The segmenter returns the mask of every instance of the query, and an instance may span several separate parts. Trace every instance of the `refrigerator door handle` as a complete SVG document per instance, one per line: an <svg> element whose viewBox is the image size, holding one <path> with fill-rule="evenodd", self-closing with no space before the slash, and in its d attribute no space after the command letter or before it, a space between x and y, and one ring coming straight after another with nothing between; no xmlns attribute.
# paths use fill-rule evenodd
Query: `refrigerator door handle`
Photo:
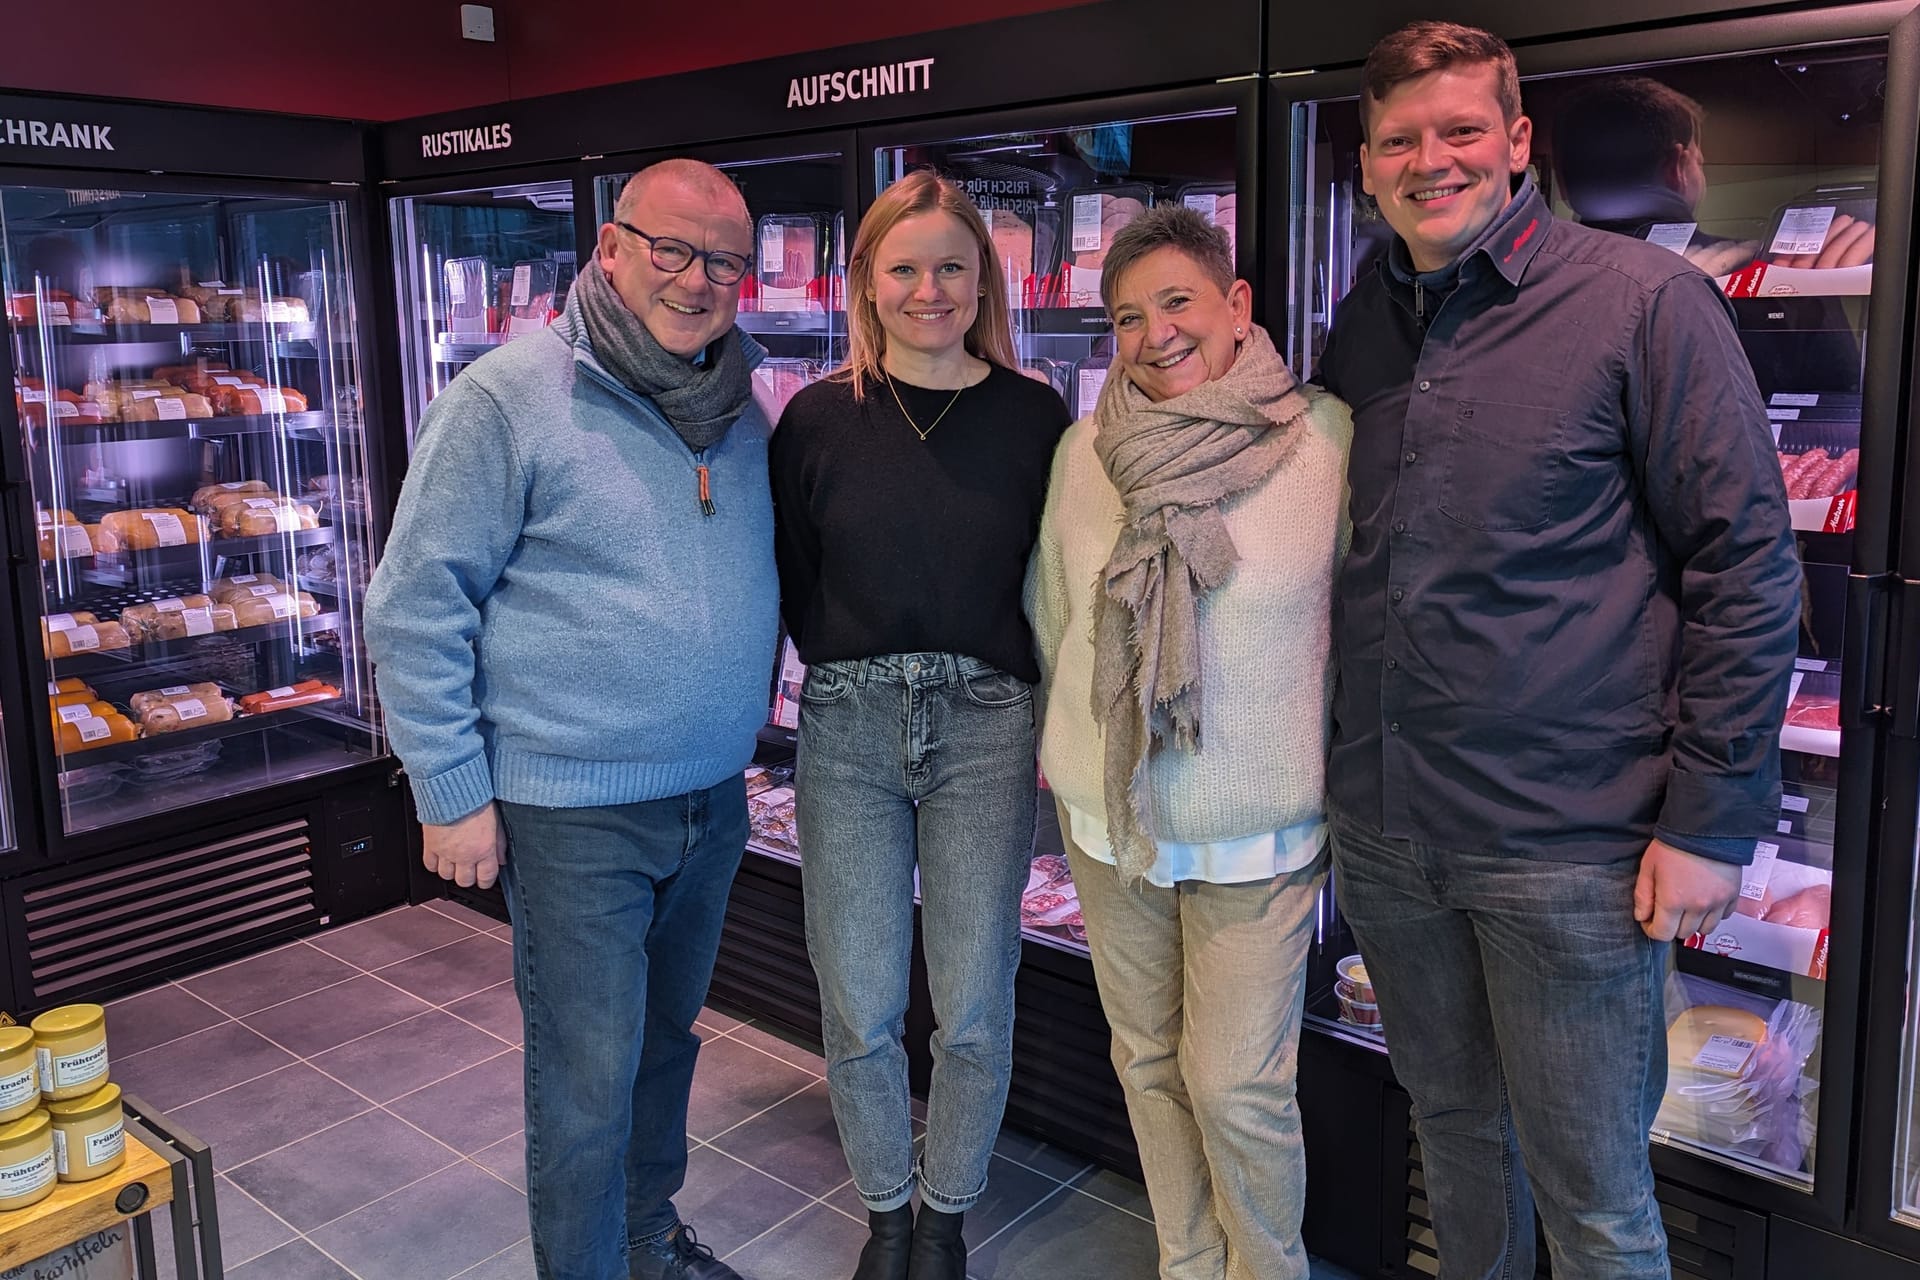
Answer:
<svg viewBox="0 0 1920 1280"><path fill-rule="evenodd" d="M1841 712L1843 728L1852 729L1890 722L1890 730L1896 737L1920 738L1920 582L1888 573L1872 575L1854 574L1849 576L1845 649L1842 673Z"/></svg>

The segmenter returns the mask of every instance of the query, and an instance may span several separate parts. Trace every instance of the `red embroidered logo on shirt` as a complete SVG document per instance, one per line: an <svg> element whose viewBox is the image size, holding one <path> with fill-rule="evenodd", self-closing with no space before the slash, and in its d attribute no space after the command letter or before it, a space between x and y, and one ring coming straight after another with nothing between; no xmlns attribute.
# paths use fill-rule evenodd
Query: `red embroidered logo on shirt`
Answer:
<svg viewBox="0 0 1920 1280"><path fill-rule="evenodd" d="M1532 221L1514 241L1508 254L1503 258L1503 262L1510 262L1514 256L1531 237L1538 225L1538 218Z"/></svg>

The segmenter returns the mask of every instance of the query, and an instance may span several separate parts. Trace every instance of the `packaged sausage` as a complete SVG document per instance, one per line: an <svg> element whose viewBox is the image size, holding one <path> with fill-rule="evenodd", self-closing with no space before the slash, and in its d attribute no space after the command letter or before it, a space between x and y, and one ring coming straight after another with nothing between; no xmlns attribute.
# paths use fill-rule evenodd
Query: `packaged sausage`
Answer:
<svg viewBox="0 0 1920 1280"><path fill-rule="evenodd" d="M124 649L131 646L132 640L124 626L117 622L95 620L49 631L44 636L45 656L50 659L61 659L88 652ZM91 618L92 614L76 616Z"/></svg>
<svg viewBox="0 0 1920 1280"><path fill-rule="evenodd" d="M68 677L48 682L48 693L50 697L79 693L84 693L90 699L96 696L91 687L82 679L75 677Z"/></svg>
<svg viewBox="0 0 1920 1280"><path fill-rule="evenodd" d="M138 732L130 720L109 708L108 713L60 723L56 731L59 750L67 754L135 740Z"/></svg>
<svg viewBox="0 0 1920 1280"><path fill-rule="evenodd" d="M222 386L215 404L221 414L235 416L257 416L267 414L300 413L308 411L308 402L303 394L293 388L248 386L230 387Z"/></svg>
<svg viewBox="0 0 1920 1280"><path fill-rule="evenodd" d="M283 686L243 696L240 701L241 710L248 714L258 714L335 699L341 696L339 689L318 680L306 680L290 686Z"/></svg>
<svg viewBox="0 0 1920 1280"><path fill-rule="evenodd" d="M174 702L184 699L196 699L206 702L224 699L225 695L217 684L210 682L200 682L191 684L168 686L136 693L129 698L129 705L134 714L142 716L153 707L169 702Z"/></svg>
<svg viewBox="0 0 1920 1280"><path fill-rule="evenodd" d="M231 606L239 628L262 626L296 617L305 618L316 616L320 611L317 603L311 595L305 592L295 595L284 590L265 595L234 598Z"/></svg>
<svg viewBox="0 0 1920 1280"><path fill-rule="evenodd" d="M95 549L104 552L141 551L200 543L206 540L204 521L199 517L181 508L149 508L110 513L102 517Z"/></svg>

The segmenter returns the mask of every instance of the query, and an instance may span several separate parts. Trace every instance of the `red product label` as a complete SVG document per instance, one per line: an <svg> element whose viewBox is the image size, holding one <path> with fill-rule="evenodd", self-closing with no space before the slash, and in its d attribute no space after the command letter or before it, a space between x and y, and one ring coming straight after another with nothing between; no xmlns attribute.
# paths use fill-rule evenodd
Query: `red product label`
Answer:
<svg viewBox="0 0 1920 1280"><path fill-rule="evenodd" d="M1725 295L1731 298L1749 298L1759 296L1764 279L1768 269L1768 264L1757 261L1730 275L1725 288Z"/></svg>
<svg viewBox="0 0 1920 1280"><path fill-rule="evenodd" d="M1807 976L1823 981L1826 977L1829 952L1830 930L1822 929L1817 940L1809 965Z"/></svg>
<svg viewBox="0 0 1920 1280"><path fill-rule="evenodd" d="M1828 533L1845 533L1854 529L1857 491L1849 491L1835 497L1830 504L1829 511L1822 531Z"/></svg>

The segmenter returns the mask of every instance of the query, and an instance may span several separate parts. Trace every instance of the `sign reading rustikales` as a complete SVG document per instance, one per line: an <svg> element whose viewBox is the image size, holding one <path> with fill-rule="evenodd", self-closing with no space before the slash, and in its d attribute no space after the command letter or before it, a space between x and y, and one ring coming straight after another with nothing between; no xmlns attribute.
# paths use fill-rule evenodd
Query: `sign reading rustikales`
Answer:
<svg viewBox="0 0 1920 1280"><path fill-rule="evenodd" d="M513 144L511 123L501 122L489 125L421 134L420 139L422 157L437 158L480 152L506 150Z"/></svg>

